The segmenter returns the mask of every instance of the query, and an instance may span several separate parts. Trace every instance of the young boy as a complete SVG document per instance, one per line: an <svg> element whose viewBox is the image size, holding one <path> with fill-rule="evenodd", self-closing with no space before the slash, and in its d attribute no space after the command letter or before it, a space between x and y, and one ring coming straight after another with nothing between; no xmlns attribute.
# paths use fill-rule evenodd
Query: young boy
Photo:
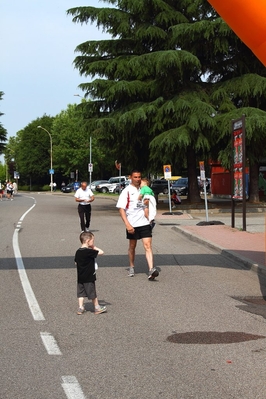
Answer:
<svg viewBox="0 0 266 399"><path fill-rule="evenodd" d="M141 180L139 197L138 198L139 201L143 201L144 205L146 205L144 209L144 213L145 217L149 220L152 227L152 229L155 225L155 223L154 219L156 215L156 201L155 199L153 190L149 187L150 185L150 180L146 178L142 178ZM144 202L149 200L148 205Z"/></svg>
<svg viewBox="0 0 266 399"><path fill-rule="evenodd" d="M79 316L85 312L84 303L84 297L91 299L94 306L94 314L99 314L107 311L106 306L100 306L97 299L95 282L96 278L96 273L95 269L97 269L96 258L98 254L101 255L104 253L101 249L96 247L94 244L94 237L93 233L89 232L82 232L80 235L81 247L76 251L75 258L75 263L77 267L77 289L78 305L79 307L77 313Z"/></svg>

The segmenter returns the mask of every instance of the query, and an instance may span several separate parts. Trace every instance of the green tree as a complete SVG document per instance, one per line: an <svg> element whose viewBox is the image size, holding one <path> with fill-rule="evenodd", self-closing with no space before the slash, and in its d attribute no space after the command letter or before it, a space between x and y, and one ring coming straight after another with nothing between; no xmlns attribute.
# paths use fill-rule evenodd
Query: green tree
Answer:
<svg viewBox="0 0 266 399"><path fill-rule="evenodd" d="M98 124L111 148L115 146L122 162L126 162L131 166L137 164L144 170L151 170L150 158L155 170L162 170L162 164L179 155L187 160L190 182L189 198L194 201L200 200L196 176L196 151L201 148L209 150L210 146L207 135L214 123L212 116L214 111L204 90L201 78L200 62L192 53L180 49L180 44L173 40L172 26L189 22L184 7L185 2L130 0L109 3L117 4L117 8L106 8L80 7L67 11L74 16L74 22L92 22L96 20L98 25L112 35L113 39L101 41L91 41L78 45L77 50L82 54L75 59L75 64L82 74L101 77L92 82L79 85L83 90L95 100L93 105L100 116ZM150 145L152 141L152 157L150 157ZM194 99L194 105L190 105L190 99Z"/></svg>
<svg viewBox="0 0 266 399"><path fill-rule="evenodd" d="M7 140L7 131L3 126L1 122L0 123L0 154L3 154L5 147L5 143ZM1 90L0 93L0 100L4 99L2 98L4 94ZM1 111L0 113L0 116L4 115Z"/></svg>
<svg viewBox="0 0 266 399"><path fill-rule="evenodd" d="M67 109L60 112L55 118L52 127L54 146L54 157L56 168L61 171L62 175L69 178L71 172L79 171L79 179L88 179L88 165L90 158L90 140L91 140L93 172L93 176L101 177L105 173L109 176L109 161L108 152L102 150L102 145L100 146L94 130L92 127L93 125L93 121L84 110L87 103L84 99L80 105L68 105Z"/></svg>
<svg viewBox="0 0 266 399"><path fill-rule="evenodd" d="M1 163L0 161L0 182L3 184L5 182L6 176L6 165Z"/></svg>
<svg viewBox="0 0 266 399"><path fill-rule="evenodd" d="M220 84L214 92L213 96L215 101L221 110L217 118L217 125L219 126L220 138L218 143L222 149L218 153L220 158L225 166L230 167L232 154L231 143L231 125L229 121L239 118L242 114L246 116L246 157L248 162L250 178L250 202L259 202L259 169L262 159L266 157L266 150L265 146L266 136L266 110L265 106L266 94L266 78L255 74L247 74L242 76L232 79Z"/></svg>
<svg viewBox="0 0 266 399"><path fill-rule="evenodd" d="M173 28L175 32L176 39L182 42L185 49L189 49L200 60L202 71L206 73L206 81L212 92L210 99L215 108L216 122L216 132L211 133L213 137L211 151L213 158L218 158L223 161L224 166L230 168L232 155L231 142L231 120L240 118L242 114L246 114L246 153L249 165L250 175L250 201L259 201L258 190L259 166L261 159L265 157L266 121L266 79L266 69L250 50L232 31L223 20L214 13L206 12L202 20L187 24L182 24ZM196 1L190 8L194 14L194 8L199 6ZM205 2L201 2L203 7ZM188 0L187 3L192 3Z"/></svg>
<svg viewBox="0 0 266 399"><path fill-rule="evenodd" d="M90 76L95 80L79 85L86 95L93 100L89 107L97 119L94 126L112 149L116 149L119 159L131 166L137 165L148 171L159 171L164 163L171 163L175 168L183 165L187 167L189 180L189 201L195 202L200 200L197 182L197 162L208 158L213 154L219 154L219 150L227 148L230 141L228 134L232 113L240 117L245 107L257 107L264 111L265 93L259 82L251 84L247 90L245 85L239 90L233 85L234 79L241 78L240 88L244 81L244 76L253 73L264 78L265 70L251 52L238 38L205 0L120 0L108 0L115 8L80 7L68 10L75 22L85 23L94 22L112 36L110 40L84 42L77 47L79 54L74 61L82 76ZM254 121L250 121L248 154L252 166L252 159L258 159L259 155L252 144ZM262 113L257 113L261 134L264 125ZM227 123L226 130L222 127Z"/></svg>
<svg viewBox="0 0 266 399"><path fill-rule="evenodd" d="M16 140L14 144L15 148L15 159L19 169L21 179L24 183L40 185L49 184L50 180L49 170L50 168L50 139L48 134L40 128L39 130L37 126L41 126L47 130L52 134L52 128L54 117L44 115L44 116L35 120L30 123L23 129L17 132Z"/></svg>
<svg viewBox="0 0 266 399"><path fill-rule="evenodd" d="M4 153L5 155L5 160L6 164L5 166L6 170L5 175L7 180L12 180L14 175L14 171L16 170L17 171L18 170L17 165L17 158L19 146L18 145L18 141L17 137L10 137L6 145Z"/></svg>

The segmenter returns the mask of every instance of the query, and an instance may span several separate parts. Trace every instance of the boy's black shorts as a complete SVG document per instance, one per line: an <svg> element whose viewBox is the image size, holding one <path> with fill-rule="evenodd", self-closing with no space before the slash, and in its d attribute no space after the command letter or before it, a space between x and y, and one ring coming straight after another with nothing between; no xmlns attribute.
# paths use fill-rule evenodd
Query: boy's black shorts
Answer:
<svg viewBox="0 0 266 399"><path fill-rule="evenodd" d="M152 229L150 224L147 225L138 227L134 227L135 231L134 234L131 234L126 231L126 238L129 239L134 240L138 240L143 238L152 237Z"/></svg>
<svg viewBox="0 0 266 399"><path fill-rule="evenodd" d="M82 297L86 297L89 299L93 299L97 298L96 291L96 287L95 282L89 282L85 283L77 283L77 296L78 298Z"/></svg>

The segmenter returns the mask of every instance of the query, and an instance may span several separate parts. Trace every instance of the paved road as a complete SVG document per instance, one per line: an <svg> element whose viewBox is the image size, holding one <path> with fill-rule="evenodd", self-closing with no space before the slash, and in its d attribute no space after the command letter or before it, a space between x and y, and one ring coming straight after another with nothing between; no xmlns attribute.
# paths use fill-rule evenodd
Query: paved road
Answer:
<svg viewBox="0 0 266 399"><path fill-rule="evenodd" d="M127 246L123 224L112 200L97 198L93 205L92 230L96 236L96 244L105 250L105 255L99 259L99 270L97 274L97 287L99 300L109 308L107 313L95 317L89 302L85 315L76 316L76 273L72 258L78 246L79 225L76 205L72 197L47 194L36 194L31 197L24 195L16 197L14 201L4 201L0 202L1 262L0 296L2 305L0 314L1 350L1 399L40 399L111 399L175 399L215 399L232 398L236 399L265 398L265 377L266 325L263 317L249 313L235 297L260 297L264 287L253 272L240 269L240 265L223 257L211 249L191 241L179 234L168 223L156 223L153 244L156 265L161 271L158 281L148 282L143 248L139 245L136 260L136 277L127 278ZM29 282L37 302L30 310L20 279L14 254L20 252ZM227 333L227 344L222 344L222 337L218 337L218 343L213 344L214 333ZM20 220L33 205L32 209ZM244 342L235 342L239 338Z"/></svg>

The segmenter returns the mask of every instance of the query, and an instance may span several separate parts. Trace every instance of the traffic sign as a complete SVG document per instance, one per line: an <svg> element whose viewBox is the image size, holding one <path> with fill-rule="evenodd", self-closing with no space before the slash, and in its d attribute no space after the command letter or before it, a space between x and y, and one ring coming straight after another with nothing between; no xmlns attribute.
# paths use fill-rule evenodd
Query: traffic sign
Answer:
<svg viewBox="0 0 266 399"><path fill-rule="evenodd" d="M167 179L171 179L171 165L163 165L164 174L164 178Z"/></svg>

